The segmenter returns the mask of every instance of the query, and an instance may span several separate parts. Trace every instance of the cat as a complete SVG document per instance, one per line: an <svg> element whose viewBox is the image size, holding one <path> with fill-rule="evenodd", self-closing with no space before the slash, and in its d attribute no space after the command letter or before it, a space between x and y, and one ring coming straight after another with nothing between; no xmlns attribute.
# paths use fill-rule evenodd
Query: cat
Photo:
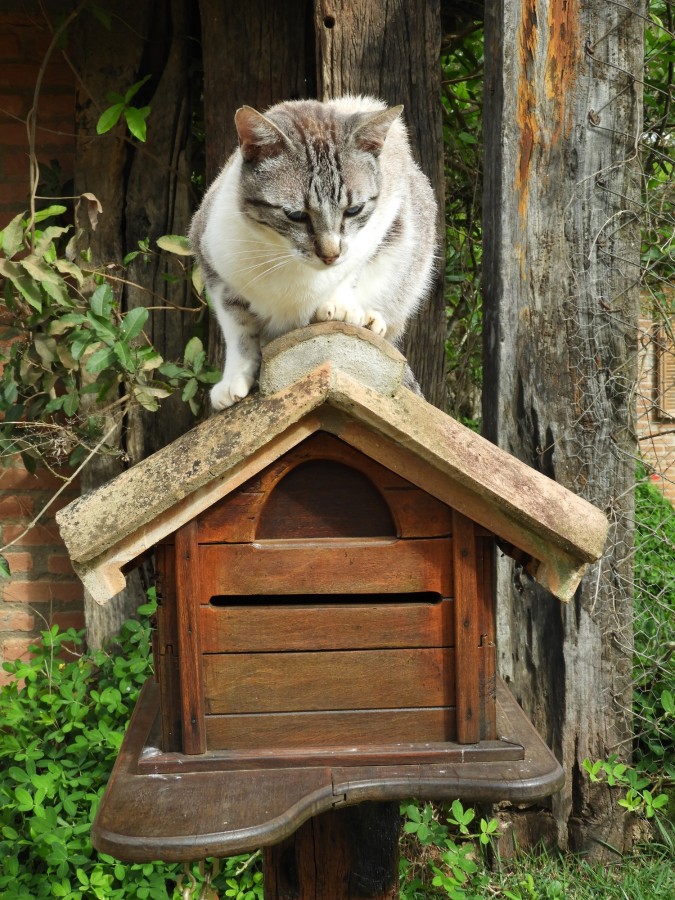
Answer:
<svg viewBox="0 0 675 900"><path fill-rule="evenodd" d="M436 248L436 202L430 183L414 161L401 115L403 106L391 107L371 97L346 96L328 101L300 100L278 103L263 114L245 105L234 116L240 144L210 187L190 226L189 239L226 342L224 377L210 391L213 409L225 409L248 395L258 375L261 346L284 333L313 322L337 320L364 326L398 346L407 322L422 303L433 279Z"/></svg>

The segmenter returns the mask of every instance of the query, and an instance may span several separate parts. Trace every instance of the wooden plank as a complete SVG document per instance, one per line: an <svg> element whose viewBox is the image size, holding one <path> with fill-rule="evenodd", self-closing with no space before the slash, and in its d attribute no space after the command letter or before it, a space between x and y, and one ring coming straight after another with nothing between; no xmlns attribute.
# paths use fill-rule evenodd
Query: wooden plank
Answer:
<svg viewBox="0 0 675 900"><path fill-rule="evenodd" d="M224 713L282 712L291 711L445 706L454 704L454 680L455 656L453 648L406 650L328 651L309 653L207 654L203 660L206 711L211 714Z"/></svg>
<svg viewBox="0 0 675 900"><path fill-rule="evenodd" d="M259 513L268 497L265 493L249 490L247 483L217 502L200 516L198 522L198 539L200 543L237 542L249 542L254 540Z"/></svg>
<svg viewBox="0 0 675 900"><path fill-rule="evenodd" d="M445 596L451 595L451 540L447 538L438 539L398 540L360 539L327 541L269 541L252 544L199 546L202 603L217 595L324 593L345 594L433 591Z"/></svg>
<svg viewBox="0 0 675 900"><path fill-rule="evenodd" d="M199 594L199 561L196 523L194 520L176 531L175 540L176 595L179 673L180 674L183 752L187 754L202 754L206 748L204 721L204 703L201 660L202 659L198 609L195 601Z"/></svg>
<svg viewBox="0 0 675 900"><path fill-rule="evenodd" d="M478 538L476 543L479 578L479 609L481 662L479 687L481 702L481 740L489 740L497 738L496 723L496 656L494 588L494 540L490 538Z"/></svg>
<svg viewBox="0 0 675 900"><path fill-rule="evenodd" d="M385 744L357 743L320 746L311 745L271 746L266 743L261 746L237 748L210 746L205 754L189 757L175 753L150 753L139 762L139 771L160 774L185 772L187 760L190 772L206 771L213 772L336 766L386 766L448 764L462 764L523 759L524 752L521 744L506 740L483 741L473 745L460 744L452 740L420 742L424 734L418 733L415 742L397 742L391 739ZM220 733L218 722L226 717L206 717L208 741L213 729L214 741ZM455 710L450 706L446 717L448 733L454 734ZM428 719L421 715L417 725L424 727ZM242 719L242 726L247 727L247 717L232 717ZM304 716L320 716L320 713L305 713ZM273 716L278 714L261 714L261 718ZM417 710L419 714L431 712L427 710Z"/></svg>
<svg viewBox="0 0 675 900"><path fill-rule="evenodd" d="M475 743L480 740L481 732L480 670L481 664L479 606L479 585L477 567L476 540L473 522L461 513L453 511L453 545L457 680L457 740L461 743Z"/></svg>
<svg viewBox="0 0 675 900"><path fill-rule="evenodd" d="M354 804L371 799L399 800L413 796L423 799L450 800L459 798L464 802L493 802L506 799L516 803L529 803L558 791L564 778L562 769L504 686L498 681L498 732L524 747L524 759L484 763L475 760L454 764L443 763L405 765L359 766L346 765L343 757L338 765L258 769L253 777L250 769L217 771L218 755L187 756L174 753L175 773L153 772L154 746L152 735L158 711L159 688L150 680L144 686L92 827L92 842L97 849L126 861L147 862L158 859L170 861L230 856L280 842L294 832L308 817L347 802ZM467 747L466 754L479 748Z"/></svg>
<svg viewBox="0 0 675 900"><path fill-rule="evenodd" d="M440 743L453 740L455 735L455 709L449 706L443 708L421 709L380 709L206 716L207 744L209 751L222 749L246 751L261 750L279 750L274 756L277 765L281 764L284 750L291 748L336 748L335 753L339 755L339 749L351 759L366 762L366 755L359 752L369 745L418 745L424 742ZM393 753L410 761L418 757L417 746L386 750L382 747L367 759L373 764L379 764ZM330 761L330 757L318 755L315 759L290 751L286 760L289 765L324 764ZM239 755L237 764L242 768L251 761L246 755Z"/></svg>
<svg viewBox="0 0 675 900"><path fill-rule="evenodd" d="M200 611L203 653L231 653L306 650L372 649L416 647L448 647L454 644L454 601L424 602L402 598L387 602L387 598L396 595L380 595L367 598L367 603L327 603L325 598L302 598L309 602L290 605L267 600L264 606L243 605L219 607L205 606Z"/></svg>
<svg viewBox="0 0 675 900"><path fill-rule="evenodd" d="M177 654L178 650L175 567L175 550L173 544L157 546L155 553L155 563L157 575L157 635L155 661L156 671L161 693L162 742L161 746L166 751L177 751L182 749L180 683Z"/></svg>

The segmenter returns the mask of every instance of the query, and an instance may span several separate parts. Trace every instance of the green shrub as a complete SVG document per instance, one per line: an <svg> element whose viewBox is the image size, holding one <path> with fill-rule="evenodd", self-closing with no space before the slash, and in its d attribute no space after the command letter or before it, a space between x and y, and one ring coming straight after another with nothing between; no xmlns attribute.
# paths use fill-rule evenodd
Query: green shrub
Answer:
<svg viewBox="0 0 675 900"><path fill-rule="evenodd" d="M637 762L654 773L663 772L671 779L675 778L675 708L672 691L675 684L675 576L675 510L640 469L636 489L635 586L634 644L634 702Z"/></svg>
<svg viewBox="0 0 675 900"><path fill-rule="evenodd" d="M16 679L0 690L0 857L0 896L5 900L31 900L54 897L66 900L141 898L160 900L198 895L175 888L182 875L186 886L204 883L196 867L186 875L182 866L159 863L126 865L92 849L89 833L92 819L122 742L124 731L142 684L151 672L150 630L146 621L127 621L113 652L83 653L83 635L72 630L60 633L56 626L42 633L42 641L33 647L30 661L3 664ZM220 897L250 900L262 897L261 875L245 856L224 860L214 884ZM146 615L153 607L145 606L139 611Z"/></svg>

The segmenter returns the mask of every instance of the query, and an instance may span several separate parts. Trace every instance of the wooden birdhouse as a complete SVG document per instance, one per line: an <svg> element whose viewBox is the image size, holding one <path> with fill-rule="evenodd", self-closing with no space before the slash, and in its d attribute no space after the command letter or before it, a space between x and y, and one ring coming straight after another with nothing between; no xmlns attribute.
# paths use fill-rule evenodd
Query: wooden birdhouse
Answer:
<svg viewBox="0 0 675 900"><path fill-rule="evenodd" d="M586 566L603 550L607 524L601 512L466 429L401 385L406 360L387 343L352 325L318 325L287 335L265 349L259 393L209 421L58 515L76 569L96 599L106 603L124 585L124 570L154 549L159 601L155 647L156 680L144 689L93 829L95 846L125 860L184 859L230 854L278 842L316 812L365 799L443 798L532 800L560 787L562 770L495 674L494 548L515 555L533 576L564 601L572 595Z"/></svg>

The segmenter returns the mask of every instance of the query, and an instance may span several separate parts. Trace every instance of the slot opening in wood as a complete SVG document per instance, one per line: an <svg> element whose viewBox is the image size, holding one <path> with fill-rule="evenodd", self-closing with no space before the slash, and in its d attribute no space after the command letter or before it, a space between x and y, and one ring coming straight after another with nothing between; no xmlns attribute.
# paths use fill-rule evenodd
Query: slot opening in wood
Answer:
<svg viewBox="0 0 675 900"><path fill-rule="evenodd" d="M209 605L216 608L251 607L273 606L278 607L324 607L349 605L358 606L390 606L415 603L430 606L441 603L443 598L440 593L431 591L417 591L419 592L387 594L383 593L363 594L309 594L259 595L217 595L210 598Z"/></svg>

